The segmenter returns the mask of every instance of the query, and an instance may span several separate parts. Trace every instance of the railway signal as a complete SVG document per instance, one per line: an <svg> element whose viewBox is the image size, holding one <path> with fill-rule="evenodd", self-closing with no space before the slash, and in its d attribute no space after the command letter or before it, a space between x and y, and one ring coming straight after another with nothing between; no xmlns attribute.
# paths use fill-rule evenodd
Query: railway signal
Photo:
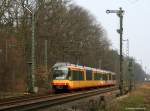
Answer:
<svg viewBox="0 0 150 111"><path fill-rule="evenodd" d="M106 10L106 12L107 14L112 13L116 13L117 15L120 19L120 29L117 30L117 31L120 35L120 82L119 86L121 95L123 95L123 57L122 50L122 46L123 36L122 38L123 32L123 18L124 10L121 9L123 8L119 8L119 10Z"/></svg>

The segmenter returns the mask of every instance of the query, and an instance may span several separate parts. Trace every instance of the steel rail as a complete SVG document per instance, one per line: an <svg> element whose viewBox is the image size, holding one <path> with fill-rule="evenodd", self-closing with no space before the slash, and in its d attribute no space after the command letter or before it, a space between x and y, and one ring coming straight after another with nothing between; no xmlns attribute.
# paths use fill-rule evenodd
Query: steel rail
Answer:
<svg viewBox="0 0 150 111"><path fill-rule="evenodd" d="M0 100L0 104L7 101L11 101L24 98L29 98L37 96L32 94L31 94L28 94L24 95L17 96L11 97L9 97L1 99Z"/></svg>
<svg viewBox="0 0 150 111"><path fill-rule="evenodd" d="M9 100L9 98L3 101L1 99L0 103L0 107L6 105L11 104L11 105L19 102L23 102L27 101L34 100L42 98L46 98L56 96L63 95L61 94L54 94L56 95L53 94L49 95L51 94L47 94L45 95L32 95L28 96L30 95L26 96L21 96L14 98L10 98ZM65 92L64 94L66 94Z"/></svg>
<svg viewBox="0 0 150 111"><path fill-rule="evenodd" d="M89 91L84 91L76 93L67 94L63 95L48 97L41 98L23 101L15 104L7 104L3 106L0 107L0 111L26 111L30 110L37 109L45 107L49 107L61 104L75 100L81 99L92 96L100 94L103 94L107 92L117 91L119 89L115 87L111 87L113 88L98 89Z"/></svg>

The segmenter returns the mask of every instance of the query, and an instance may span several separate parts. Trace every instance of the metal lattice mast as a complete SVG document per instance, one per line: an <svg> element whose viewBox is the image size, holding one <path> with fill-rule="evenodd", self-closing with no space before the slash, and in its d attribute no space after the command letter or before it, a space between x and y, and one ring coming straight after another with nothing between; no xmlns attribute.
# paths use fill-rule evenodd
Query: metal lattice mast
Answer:
<svg viewBox="0 0 150 111"><path fill-rule="evenodd" d="M35 80L35 14L33 10L32 15L32 50L31 55L32 59L31 57L32 64L31 66L32 68L31 78L32 77L31 79L32 83L32 87L31 92L34 92Z"/></svg>

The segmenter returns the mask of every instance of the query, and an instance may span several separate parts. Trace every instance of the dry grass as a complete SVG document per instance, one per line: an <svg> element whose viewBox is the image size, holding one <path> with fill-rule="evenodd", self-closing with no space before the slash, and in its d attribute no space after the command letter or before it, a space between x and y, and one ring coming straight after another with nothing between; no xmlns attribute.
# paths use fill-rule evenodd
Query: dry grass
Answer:
<svg viewBox="0 0 150 111"><path fill-rule="evenodd" d="M150 83L145 83L132 92L125 97L114 101L110 104L110 109L109 107L108 111L150 111Z"/></svg>

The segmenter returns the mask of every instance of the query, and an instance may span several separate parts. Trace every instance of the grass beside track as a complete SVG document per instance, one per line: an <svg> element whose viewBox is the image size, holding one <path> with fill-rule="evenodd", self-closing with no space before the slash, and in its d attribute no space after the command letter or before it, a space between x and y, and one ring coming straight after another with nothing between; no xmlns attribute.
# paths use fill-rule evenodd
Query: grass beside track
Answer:
<svg viewBox="0 0 150 111"><path fill-rule="evenodd" d="M109 111L150 111L150 83L145 83L143 84L135 90L130 93L127 95L123 97L121 97L116 100L111 105Z"/></svg>

